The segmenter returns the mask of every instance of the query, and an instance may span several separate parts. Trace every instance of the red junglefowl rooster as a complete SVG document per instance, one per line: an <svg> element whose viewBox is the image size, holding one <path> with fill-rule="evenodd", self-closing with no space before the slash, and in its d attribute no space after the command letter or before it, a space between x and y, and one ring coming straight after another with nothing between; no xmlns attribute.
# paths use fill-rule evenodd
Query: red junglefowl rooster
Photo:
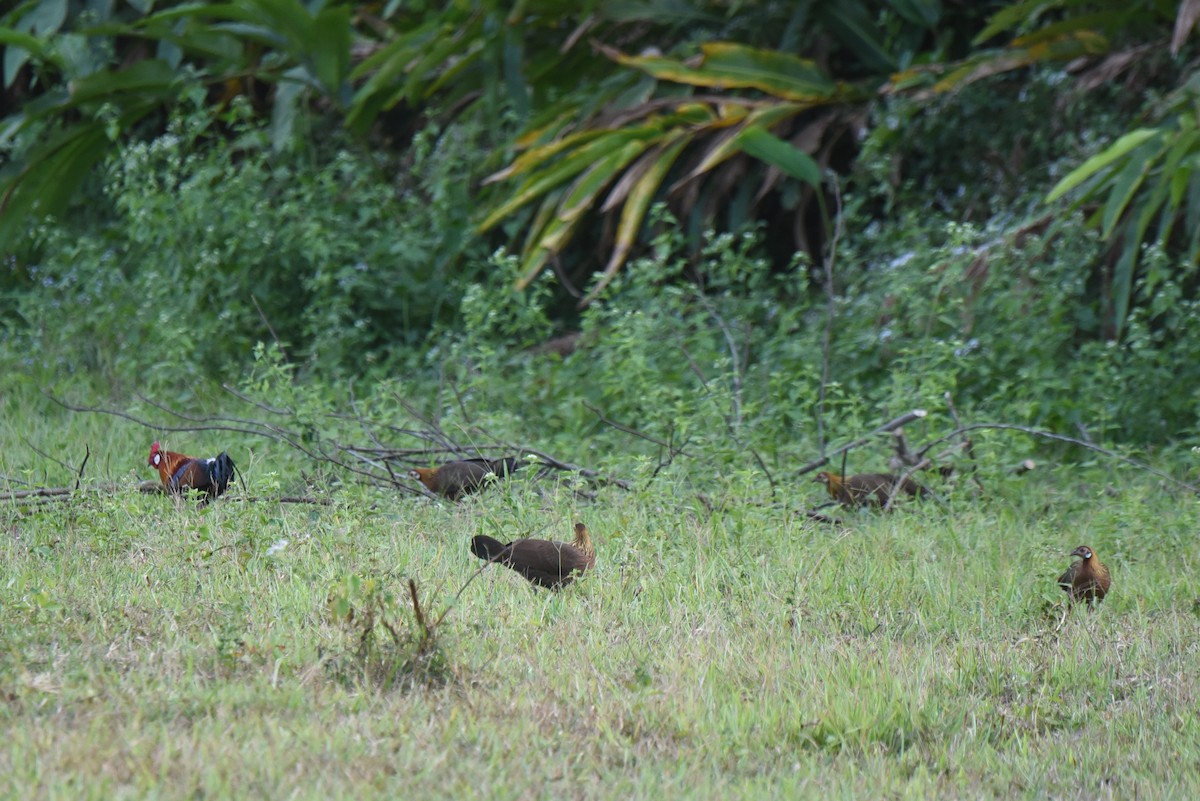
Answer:
<svg viewBox="0 0 1200 801"><path fill-rule="evenodd" d="M868 504L883 506L887 505L896 489L910 496L924 497L928 496L928 490L910 479L891 474L869 473L846 476L844 480L839 475L829 472L821 472L812 480L825 484L832 498L846 506L857 506Z"/></svg>
<svg viewBox="0 0 1200 801"><path fill-rule="evenodd" d="M452 461L435 468L415 468L409 471L409 477L420 481L427 489L452 501L457 501L463 496L477 491L487 485L487 475L492 474L498 478L513 473L520 465L517 459L512 456L497 460L475 459Z"/></svg>
<svg viewBox="0 0 1200 801"><path fill-rule="evenodd" d="M575 578L593 567L595 563L595 554L588 529L583 523L577 522L574 527L576 537L572 543L526 538L503 544L494 538L484 535L478 535L473 538L470 546L472 554L487 561L503 564L521 575L535 585L554 590L569 585Z"/></svg>
<svg viewBox="0 0 1200 801"><path fill-rule="evenodd" d="M181 495L186 489L193 489L205 492L209 501L224 493L234 473L235 465L226 452L222 451L218 456L206 459L193 457L174 452L162 450L159 442L155 441L151 447L148 464L159 471L164 491Z"/></svg>
<svg viewBox="0 0 1200 801"><path fill-rule="evenodd" d="M1082 545L1073 550L1070 555L1080 557L1081 561L1075 562L1058 578L1058 584L1068 595L1071 602L1086 601L1092 609L1105 597L1112 584L1110 571L1095 555L1090 546Z"/></svg>

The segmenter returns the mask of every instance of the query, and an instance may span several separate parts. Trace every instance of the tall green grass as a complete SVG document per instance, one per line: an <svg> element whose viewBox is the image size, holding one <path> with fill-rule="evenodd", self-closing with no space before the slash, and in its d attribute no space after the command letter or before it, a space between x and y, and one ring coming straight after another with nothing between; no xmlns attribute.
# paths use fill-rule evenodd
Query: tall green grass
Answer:
<svg viewBox="0 0 1200 801"><path fill-rule="evenodd" d="M697 502L690 487L664 480L631 493L609 490L587 505L564 493L542 493L524 476L457 506L344 487L328 507L241 502L242 488L204 510L126 489L30 509L7 503L0 510L3 601L0 616L0 794L13 797L94 798L148 797L798 797L1195 797L1200 753L1196 507L1137 476L1063 468L1021 478L985 477L988 494L950 493L946 506L909 504L895 514L847 513L843 529L811 522L796 512L821 500L819 485L801 483L771 502L751 482L729 479L713 513ZM474 533L568 537L573 519L587 521L598 543L595 573L560 594L535 590L502 566L487 567L464 591L436 631L436 662L417 670L378 622L364 651L362 605L351 622L333 613L331 598L362 604L367 583L391 597L380 613L405 637L415 631L404 582L415 579L425 611L437 617L482 564L466 547ZM1061 615L1063 595L1053 583L1080 542L1091 544L1115 572L1115 589L1098 612ZM79 444L27 419L6 424L0 473L36 482L65 480L69 473L21 450L20 438L75 461ZM133 485L146 433L72 419L74 437L93 437L96 455L131 439L140 447L93 463L92 479ZM288 480L289 459L263 451L247 461L247 493L262 496Z"/></svg>

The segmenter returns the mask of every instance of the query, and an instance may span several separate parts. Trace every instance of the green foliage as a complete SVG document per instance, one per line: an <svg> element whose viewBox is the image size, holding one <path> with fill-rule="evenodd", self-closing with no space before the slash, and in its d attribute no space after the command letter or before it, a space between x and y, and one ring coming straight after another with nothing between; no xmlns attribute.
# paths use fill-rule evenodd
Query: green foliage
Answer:
<svg viewBox="0 0 1200 801"><path fill-rule="evenodd" d="M1111 300L1114 331L1119 337L1134 298L1134 284L1145 244L1180 251L1182 258L1177 278L1180 283L1192 281L1200 255L1200 178L1196 177L1200 142L1196 108L1200 90L1200 73L1192 73L1180 89L1170 94L1155 112L1159 125L1131 130L1075 168L1052 189L1046 199L1050 203L1072 192L1076 195L1071 208L1089 207L1088 223L1120 252L1112 272ZM1150 236L1150 226L1156 222L1156 232Z"/></svg>
<svg viewBox="0 0 1200 801"><path fill-rule="evenodd" d="M370 686L386 689L445 684L449 676L449 666L430 627L436 625L436 621L426 619L427 611L421 608L415 582L403 590L388 590L388 583L396 580L388 576L367 577L351 574L334 583L327 597L327 614L341 629L346 639L342 653L330 660L330 670L335 675L357 679Z"/></svg>
<svg viewBox="0 0 1200 801"><path fill-rule="evenodd" d="M274 154L263 146L266 129L236 114L217 121L196 107L177 116L166 134L150 142L131 144L108 164L104 191L114 213L99 231L44 224L31 234L26 262L5 278L18 293L7 310L23 323L9 335L29 339L29 352L45 354L42 368L99 371L116 385L136 376L140 385L160 386L179 379L214 375L232 379L248 361L255 342L277 340L282 352L302 367L327 372L391 364L393 351L420 344L432 325L449 321L455 313L463 274L451 278L450 264L470 248L466 179L476 133L465 127L423 130L414 141L411 176L395 186L383 178L381 162L350 146L313 159ZM237 133L234 139L213 138L219 122ZM67 362L54 365L55 353Z"/></svg>

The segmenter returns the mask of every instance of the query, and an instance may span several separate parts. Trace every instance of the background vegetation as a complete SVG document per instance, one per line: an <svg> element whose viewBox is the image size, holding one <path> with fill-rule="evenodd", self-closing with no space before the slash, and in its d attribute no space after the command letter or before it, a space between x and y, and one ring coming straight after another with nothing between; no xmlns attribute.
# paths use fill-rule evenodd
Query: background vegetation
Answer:
<svg viewBox="0 0 1200 801"><path fill-rule="evenodd" d="M355 3L260 0L229 4L25 0L0 15L0 450L6 578L0 641L1 765L12 795L243 794L249 785L290 794L757 796L775 788L846 795L1194 796L1180 765L1196 762L1195 497L1094 451L1007 431L978 431L948 479L925 474L942 501L892 515L851 514L834 530L804 516L821 498L799 467L916 407L931 413L904 430L915 447L950 432L957 422L1007 422L1089 442L1194 483L1200 402L1196 70L1191 34L1200 2L980 3L892 0L838 2ZM376 436L399 448L432 426L466 450L527 446L632 482L630 491L603 487L591 502L523 470L510 486L448 509L317 458ZM470 534L566 536L577 517L598 534L598 573L567 594L530 593L512 576L491 570L452 600L476 566L465 547ZM152 439L197 454L228 448L244 475L236 496L201 512L131 492ZM1100 613L1061 621L1054 578L1085 539L1116 570L1117 590ZM412 576L427 610L451 610L432 640L423 639L404 588ZM849 471L885 468L894 443L882 438L850 453ZM74 484L88 454L76 497L32 505L19 492ZM48 396L146 421L69 412ZM249 432L286 427L295 447ZM267 500L287 493L323 502L299 507ZM1041 466L1022 478L1009 470L1027 456Z"/></svg>

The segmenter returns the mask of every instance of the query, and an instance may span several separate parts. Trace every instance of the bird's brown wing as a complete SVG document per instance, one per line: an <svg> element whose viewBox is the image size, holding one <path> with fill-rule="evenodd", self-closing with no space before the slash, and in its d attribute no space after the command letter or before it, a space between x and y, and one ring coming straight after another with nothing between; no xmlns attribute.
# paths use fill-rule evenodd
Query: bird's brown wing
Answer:
<svg viewBox="0 0 1200 801"><path fill-rule="evenodd" d="M514 542L506 549L506 553L499 561L539 586L554 588L568 584L572 581L576 572L583 572L594 565L594 557L571 544L537 539L522 539Z"/></svg>
<svg viewBox="0 0 1200 801"><path fill-rule="evenodd" d="M490 464L484 461L465 460L446 463L438 468L435 478L436 487L435 491L448 497L452 500L456 500L463 495L476 491L484 484L485 477L493 471Z"/></svg>
<svg viewBox="0 0 1200 801"><path fill-rule="evenodd" d="M1058 578L1057 583L1066 593L1073 594L1073 587L1076 576L1079 570L1080 562L1075 562Z"/></svg>

